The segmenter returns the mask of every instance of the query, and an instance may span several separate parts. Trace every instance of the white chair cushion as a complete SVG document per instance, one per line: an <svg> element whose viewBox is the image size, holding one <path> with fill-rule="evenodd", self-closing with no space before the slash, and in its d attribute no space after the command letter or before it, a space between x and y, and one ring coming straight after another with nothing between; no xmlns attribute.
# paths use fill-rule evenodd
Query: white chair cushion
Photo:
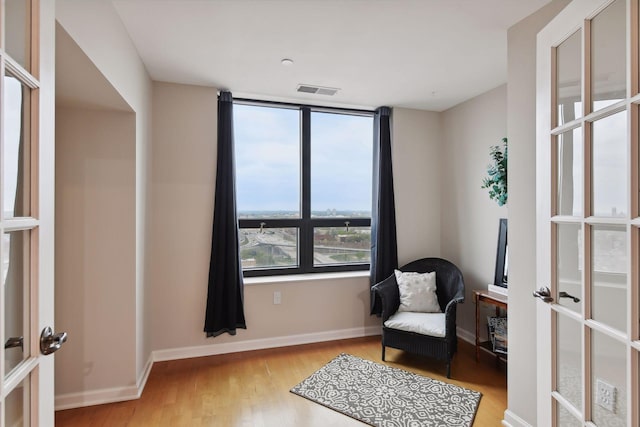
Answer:
<svg viewBox="0 0 640 427"><path fill-rule="evenodd" d="M400 305L397 311L404 312L441 313L441 310L438 301L436 291L436 272L425 273L409 272L402 272L398 270L394 270L396 281L398 285L400 300Z"/></svg>
<svg viewBox="0 0 640 427"><path fill-rule="evenodd" d="M397 312L384 322L384 326L391 329L395 329L437 337L445 337L446 329L446 318L444 313L427 313L405 312Z"/></svg>

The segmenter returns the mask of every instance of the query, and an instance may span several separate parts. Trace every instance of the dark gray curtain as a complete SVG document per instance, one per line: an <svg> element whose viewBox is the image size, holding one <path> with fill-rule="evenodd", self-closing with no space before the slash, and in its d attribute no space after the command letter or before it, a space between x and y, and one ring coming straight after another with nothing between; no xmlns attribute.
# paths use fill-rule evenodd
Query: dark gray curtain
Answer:
<svg viewBox="0 0 640 427"><path fill-rule="evenodd" d="M373 185L373 201L371 225L371 263L370 274L371 286L389 277L398 266L396 227L391 144L390 115L391 111L389 107L381 107L376 110L374 121ZM382 306L376 295L372 291L371 296L371 314L381 315Z"/></svg>
<svg viewBox="0 0 640 427"><path fill-rule="evenodd" d="M216 177L212 243L205 322L204 330L208 337L214 337L226 332L235 336L237 327L246 329L243 305L243 278L239 253L238 224L236 210L233 123L233 99L230 92L221 92L218 101L218 134L217 173Z"/></svg>

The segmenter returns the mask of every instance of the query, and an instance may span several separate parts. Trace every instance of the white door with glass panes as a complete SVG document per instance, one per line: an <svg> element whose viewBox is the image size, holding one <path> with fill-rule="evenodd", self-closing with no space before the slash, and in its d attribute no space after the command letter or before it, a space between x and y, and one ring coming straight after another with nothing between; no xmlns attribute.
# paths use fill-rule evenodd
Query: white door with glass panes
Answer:
<svg viewBox="0 0 640 427"><path fill-rule="evenodd" d="M640 400L639 383L639 306L640 234L638 124L639 120L638 67L638 0L574 0L537 35L537 283L540 288L532 297L537 296L538 426L640 426L638 409Z"/></svg>
<svg viewBox="0 0 640 427"><path fill-rule="evenodd" d="M52 353L66 340L66 334L56 334L45 326L53 326L53 213L54 149L53 128L54 106L54 42L53 38L55 6L53 1L21 0L3 0L0 4L0 71L3 77L0 83L0 275L0 334L3 356L0 360L0 427L53 425L53 358L44 354Z"/></svg>

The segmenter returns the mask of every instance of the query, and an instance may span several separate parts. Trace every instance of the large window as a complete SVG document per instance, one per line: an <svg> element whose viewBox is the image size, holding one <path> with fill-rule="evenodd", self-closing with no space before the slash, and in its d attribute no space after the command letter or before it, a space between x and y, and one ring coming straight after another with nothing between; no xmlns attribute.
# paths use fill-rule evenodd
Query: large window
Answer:
<svg viewBox="0 0 640 427"><path fill-rule="evenodd" d="M242 265L245 276L368 269L370 259L372 187L373 113L276 104L236 101L234 105L237 205L240 229L240 248Z"/></svg>

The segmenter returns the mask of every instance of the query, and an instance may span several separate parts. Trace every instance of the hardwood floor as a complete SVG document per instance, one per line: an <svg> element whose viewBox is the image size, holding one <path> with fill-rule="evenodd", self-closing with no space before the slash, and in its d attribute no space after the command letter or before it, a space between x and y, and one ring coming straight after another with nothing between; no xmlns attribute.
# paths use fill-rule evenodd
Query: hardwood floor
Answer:
<svg viewBox="0 0 640 427"><path fill-rule="evenodd" d="M292 427L361 426L365 424L288 392L291 388L342 352L381 363L380 337L369 337L298 346L155 363L141 398L137 400L56 412L56 426L149 426ZM460 340L459 350L452 363L452 379L446 380L446 364L387 348L386 364L476 390L483 394L474 426L500 426L507 403L505 365L497 366L489 354L476 363L474 346Z"/></svg>

